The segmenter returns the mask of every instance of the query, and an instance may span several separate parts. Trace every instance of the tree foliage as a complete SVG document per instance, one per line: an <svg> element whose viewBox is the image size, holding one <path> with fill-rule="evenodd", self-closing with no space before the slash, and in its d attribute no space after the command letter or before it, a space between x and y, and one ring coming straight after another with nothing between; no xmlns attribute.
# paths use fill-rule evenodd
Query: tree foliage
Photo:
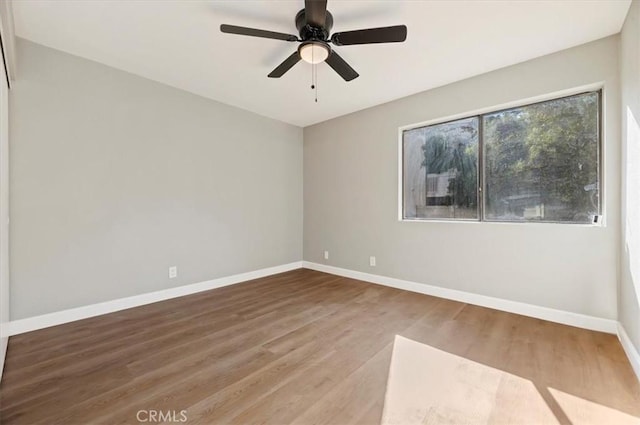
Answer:
<svg viewBox="0 0 640 425"><path fill-rule="evenodd" d="M487 202L489 211L498 215L513 214L518 215L516 199L528 199L529 205L536 203L545 206L545 219L550 220L588 221L589 215L597 212L598 118L598 98L596 93L560 99L484 116L484 126L486 150L486 160ZM520 207L524 206L527 202L520 202Z"/></svg>
<svg viewBox="0 0 640 425"><path fill-rule="evenodd" d="M463 207L476 207L477 200L477 119L473 119L473 123L465 123L458 125L446 124L441 128L428 134L422 147L424 158L422 164L426 171L426 175L433 174L451 173L454 177L449 180L448 191L451 197L450 204Z"/></svg>

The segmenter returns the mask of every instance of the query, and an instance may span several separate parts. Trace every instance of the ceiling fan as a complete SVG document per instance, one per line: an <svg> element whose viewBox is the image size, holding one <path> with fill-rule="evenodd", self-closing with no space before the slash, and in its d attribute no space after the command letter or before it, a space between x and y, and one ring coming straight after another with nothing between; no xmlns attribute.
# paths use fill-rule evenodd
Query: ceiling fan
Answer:
<svg viewBox="0 0 640 425"><path fill-rule="evenodd" d="M333 16L327 9L327 0L305 0L305 8L296 13L295 22L300 36L283 33L224 24L220 26L220 30L225 33L281 40L291 42L300 42L298 49L273 70L267 77L274 78L279 78L301 60L313 64L325 62L346 81L350 81L358 77L358 73L331 48L330 43L336 46L398 42L406 41L407 27L403 25L357 30L330 34L333 24Z"/></svg>

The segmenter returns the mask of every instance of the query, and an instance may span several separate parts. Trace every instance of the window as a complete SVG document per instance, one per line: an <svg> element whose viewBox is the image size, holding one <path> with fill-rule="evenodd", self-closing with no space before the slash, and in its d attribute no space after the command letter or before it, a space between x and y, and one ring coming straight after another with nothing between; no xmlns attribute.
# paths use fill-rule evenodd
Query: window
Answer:
<svg viewBox="0 0 640 425"><path fill-rule="evenodd" d="M451 122L405 131L403 139L404 169L404 206L405 218L441 218L478 219L478 133L479 121L478 116Z"/></svg>
<svg viewBox="0 0 640 425"><path fill-rule="evenodd" d="M596 91L484 114L448 122L405 130L402 135L402 218L407 219L446 219L483 221L592 223L595 216L600 214L600 92Z"/></svg>

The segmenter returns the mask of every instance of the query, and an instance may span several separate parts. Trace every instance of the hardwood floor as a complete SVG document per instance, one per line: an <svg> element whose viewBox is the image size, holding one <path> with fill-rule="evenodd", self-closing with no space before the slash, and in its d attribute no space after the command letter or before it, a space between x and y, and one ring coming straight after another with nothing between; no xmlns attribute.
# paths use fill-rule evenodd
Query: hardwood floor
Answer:
<svg viewBox="0 0 640 425"><path fill-rule="evenodd" d="M572 423L548 391L549 387L640 418L640 387L615 336L571 327L302 269L227 287L11 337L0 392L0 423L5 424L113 424L138 423L137 412L144 410L139 419L148 419L149 411L176 412L170 419L180 422L183 409L189 424L286 424L379 424L393 343L396 334L531 380L560 423Z"/></svg>

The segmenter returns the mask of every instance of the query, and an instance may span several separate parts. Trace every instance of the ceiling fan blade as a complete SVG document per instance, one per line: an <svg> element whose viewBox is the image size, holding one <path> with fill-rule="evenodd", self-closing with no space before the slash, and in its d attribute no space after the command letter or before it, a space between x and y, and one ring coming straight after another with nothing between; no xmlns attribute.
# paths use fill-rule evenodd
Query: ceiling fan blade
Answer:
<svg viewBox="0 0 640 425"><path fill-rule="evenodd" d="M279 78L283 75L297 63L301 60L298 51L296 51L286 59L271 72L268 76L270 78Z"/></svg>
<svg viewBox="0 0 640 425"><path fill-rule="evenodd" d="M287 41L298 41L298 37L294 35L270 31L251 28L222 24L220 27L221 32L225 33L249 36L265 38L282 40Z"/></svg>
<svg viewBox="0 0 640 425"><path fill-rule="evenodd" d="M305 0L305 15L307 23L312 26L319 27L324 27L326 22L327 0Z"/></svg>
<svg viewBox="0 0 640 425"><path fill-rule="evenodd" d="M346 81L350 81L358 77L359 75L352 67L333 50L325 61L331 68L335 71Z"/></svg>
<svg viewBox="0 0 640 425"><path fill-rule="evenodd" d="M398 26L384 27L334 33L331 38L331 42L337 46L381 43L402 42L406 40L407 34L407 28L404 24Z"/></svg>

